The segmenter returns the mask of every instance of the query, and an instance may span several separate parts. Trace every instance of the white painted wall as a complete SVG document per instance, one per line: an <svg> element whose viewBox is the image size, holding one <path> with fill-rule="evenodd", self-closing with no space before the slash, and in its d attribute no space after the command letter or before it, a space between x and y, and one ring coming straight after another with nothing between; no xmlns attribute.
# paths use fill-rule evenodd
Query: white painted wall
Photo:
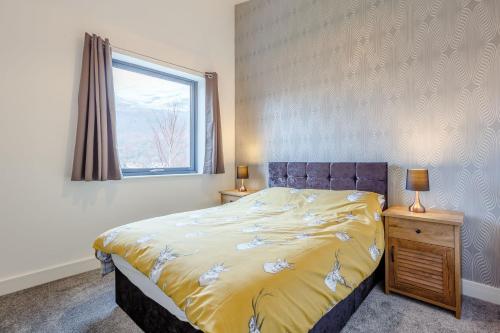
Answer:
<svg viewBox="0 0 500 333"><path fill-rule="evenodd" d="M0 34L2 41L0 48L0 284L4 282L4 293L89 268L88 258L93 255L91 244L97 235L110 228L144 218L215 205L219 199L217 191L234 186L234 0L151 0L143 2L131 0L54 0L50 1L26 0L0 0ZM219 82L226 174L213 176L198 175L140 178L111 182L71 182L70 178L77 118L77 99L84 31L108 37L117 46L190 67L219 73ZM27 274L23 280L11 278ZM53 267L52 273L43 273L46 269ZM34 275L28 275L35 271L43 271Z"/></svg>

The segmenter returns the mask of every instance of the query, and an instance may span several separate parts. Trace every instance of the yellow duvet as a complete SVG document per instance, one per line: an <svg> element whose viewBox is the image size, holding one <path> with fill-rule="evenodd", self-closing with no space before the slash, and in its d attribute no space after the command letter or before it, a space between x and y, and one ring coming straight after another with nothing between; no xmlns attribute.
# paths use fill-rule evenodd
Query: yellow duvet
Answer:
<svg viewBox="0 0 500 333"><path fill-rule="evenodd" d="M122 257L156 284L184 311L190 323L208 333L245 333L308 332L320 318L345 297L376 269L384 248L383 226L381 220L380 196L370 192L314 190L300 190L285 188L270 188L245 197L235 202L212 208L149 219L115 228L99 236L94 243L94 248L107 254L116 254Z"/></svg>

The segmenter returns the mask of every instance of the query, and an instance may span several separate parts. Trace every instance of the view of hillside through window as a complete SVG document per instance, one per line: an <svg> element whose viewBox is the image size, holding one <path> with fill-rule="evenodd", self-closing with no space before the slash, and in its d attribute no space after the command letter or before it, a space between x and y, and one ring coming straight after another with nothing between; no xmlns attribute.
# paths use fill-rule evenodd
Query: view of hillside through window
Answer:
<svg viewBox="0 0 500 333"><path fill-rule="evenodd" d="M190 85L125 69L114 67L113 71L116 102L117 134L117 142L121 169L190 168L190 106L191 94Z"/></svg>

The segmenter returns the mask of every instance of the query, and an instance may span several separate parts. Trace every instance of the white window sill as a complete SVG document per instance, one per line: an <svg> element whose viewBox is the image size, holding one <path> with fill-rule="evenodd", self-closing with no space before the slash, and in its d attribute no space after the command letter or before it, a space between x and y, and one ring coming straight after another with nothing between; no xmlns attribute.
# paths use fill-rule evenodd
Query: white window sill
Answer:
<svg viewBox="0 0 500 333"><path fill-rule="evenodd" d="M192 173L174 174L157 174L145 175L127 176L123 176L122 180L127 180L140 179L149 178L168 177L184 177L201 176L205 175L205 174L197 172L196 173Z"/></svg>

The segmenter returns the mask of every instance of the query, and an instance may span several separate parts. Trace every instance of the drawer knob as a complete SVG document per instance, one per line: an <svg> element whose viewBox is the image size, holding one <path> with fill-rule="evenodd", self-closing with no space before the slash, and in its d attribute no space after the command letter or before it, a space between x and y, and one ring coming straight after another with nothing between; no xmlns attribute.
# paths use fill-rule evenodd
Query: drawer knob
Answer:
<svg viewBox="0 0 500 333"><path fill-rule="evenodd" d="M421 231L420 229L416 229L415 231L418 235L419 233L420 235Z"/></svg>

